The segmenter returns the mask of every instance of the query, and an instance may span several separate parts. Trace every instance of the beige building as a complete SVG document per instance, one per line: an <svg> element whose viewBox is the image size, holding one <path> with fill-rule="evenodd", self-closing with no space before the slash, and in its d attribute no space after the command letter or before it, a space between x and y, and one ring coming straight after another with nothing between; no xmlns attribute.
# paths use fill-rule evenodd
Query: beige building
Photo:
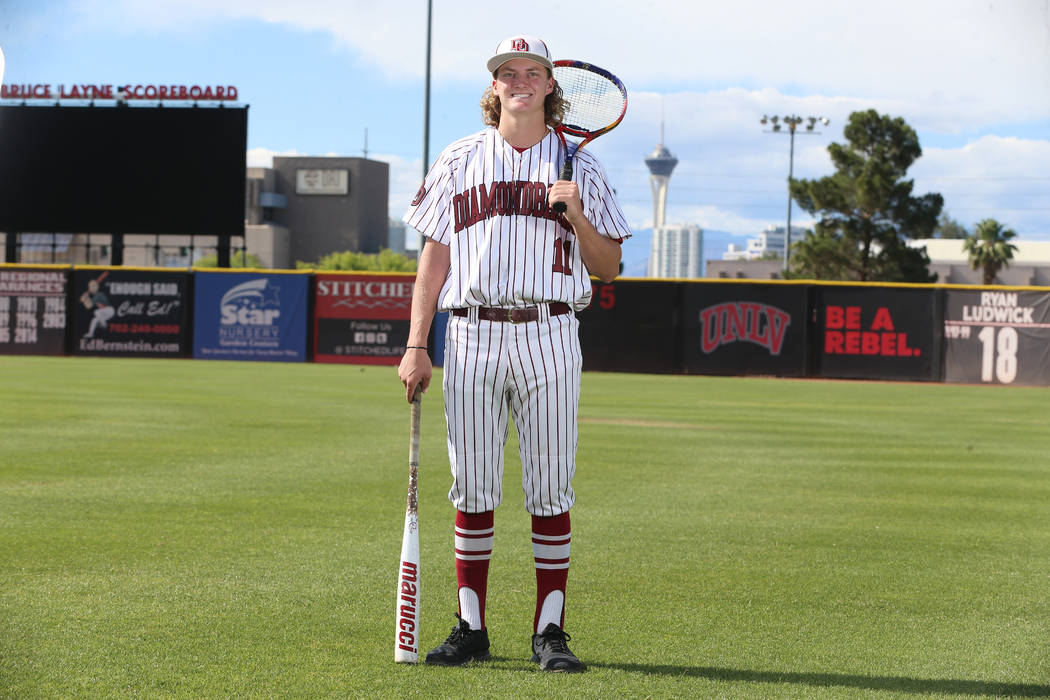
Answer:
<svg viewBox="0 0 1050 700"><path fill-rule="evenodd" d="M981 284L983 280L983 271L970 269L968 255L963 252L963 239L920 239L907 242L914 247L925 247L930 260L929 271L938 275L937 282L943 284ZM997 275L996 284L1015 286L1050 286L1050 241L1015 241L1017 248L1012 263ZM782 260L712 260L707 263L705 276L709 278L754 279L782 279Z"/></svg>
<svg viewBox="0 0 1050 700"><path fill-rule="evenodd" d="M938 273L938 283L951 284L983 284L983 271L970 269L968 254L963 249L963 239L921 239L908 242L913 247L925 247L931 262L929 269L931 273ZM1009 266L1001 270L996 279L995 284L1015 286L1050 286L1050 241L1018 241L1013 241L1017 249Z"/></svg>

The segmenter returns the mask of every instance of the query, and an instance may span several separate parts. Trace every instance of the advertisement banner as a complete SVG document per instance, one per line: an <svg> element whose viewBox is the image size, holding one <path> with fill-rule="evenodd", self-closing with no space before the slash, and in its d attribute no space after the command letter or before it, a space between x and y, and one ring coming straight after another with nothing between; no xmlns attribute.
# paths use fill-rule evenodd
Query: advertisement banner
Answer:
<svg viewBox="0 0 1050 700"><path fill-rule="evenodd" d="M69 273L67 269L0 268L0 354L61 355L65 353L66 311L67 286Z"/></svg>
<svg viewBox="0 0 1050 700"><path fill-rule="evenodd" d="M320 362L390 365L397 365L404 354L409 332L414 275L396 274L318 273L315 278L314 360Z"/></svg>
<svg viewBox="0 0 1050 700"><path fill-rule="evenodd" d="M937 380L940 334L937 328L934 304L936 291L931 288L829 286L816 287L815 294L818 341L814 347L818 368L817 375L821 377L902 380Z"/></svg>
<svg viewBox="0 0 1050 700"><path fill-rule="evenodd" d="M194 299L194 359L299 362L306 360L309 275L223 272L205 272L198 270L195 276Z"/></svg>
<svg viewBox="0 0 1050 700"><path fill-rule="evenodd" d="M805 376L807 347L807 286L791 284L689 283L685 285L683 311L683 357L686 372L695 374L742 375L756 374L789 377Z"/></svg>
<svg viewBox="0 0 1050 700"><path fill-rule="evenodd" d="M681 290L681 282L619 280L612 283L594 283L591 304L585 309L577 313L584 370L656 373L680 373L680 342L677 312Z"/></svg>
<svg viewBox="0 0 1050 700"><path fill-rule="evenodd" d="M188 355L188 303L189 273L182 271L165 271L130 268L78 269L73 271L73 352L79 355L112 356L177 357Z"/></svg>
<svg viewBox="0 0 1050 700"><path fill-rule="evenodd" d="M1019 291L955 290L946 290L944 319L945 347L945 381L952 382L1039 385L1050 386L1050 291Z"/></svg>

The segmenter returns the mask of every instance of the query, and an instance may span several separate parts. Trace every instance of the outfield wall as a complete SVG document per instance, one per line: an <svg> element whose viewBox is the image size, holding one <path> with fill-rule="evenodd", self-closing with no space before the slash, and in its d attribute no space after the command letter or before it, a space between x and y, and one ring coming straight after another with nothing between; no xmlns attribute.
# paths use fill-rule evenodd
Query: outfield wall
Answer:
<svg viewBox="0 0 1050 700"><path fill-rule="evenodd" d="M595 282L592 304L578 314L585 370L656 373L933 381L1050 386L1050 288L783 281L621 279L609 284ZM253 270L192 270L83 266L39 266L0 264L0 354L178 357L201 359L397 365L409 333L413 274ZM436 363L442 362L444 314L435 319Z"/></svg>

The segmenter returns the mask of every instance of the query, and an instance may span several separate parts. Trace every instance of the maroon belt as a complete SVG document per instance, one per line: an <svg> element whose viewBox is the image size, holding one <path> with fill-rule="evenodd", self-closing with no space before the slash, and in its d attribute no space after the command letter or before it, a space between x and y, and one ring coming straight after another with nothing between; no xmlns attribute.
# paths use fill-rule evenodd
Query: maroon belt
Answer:
<svg viewBox="0 0 1050 700"><path fill-rule="evenodd" d="M539 307L513 308L485 307L477 307L478 317L481 320L516 323L535 321L539 318ZM570 306L563 302L552 302L548 304L550 317L570 313ZM470 314L468 309L452 309L451 314L458 317L466 317Z"/></svg>

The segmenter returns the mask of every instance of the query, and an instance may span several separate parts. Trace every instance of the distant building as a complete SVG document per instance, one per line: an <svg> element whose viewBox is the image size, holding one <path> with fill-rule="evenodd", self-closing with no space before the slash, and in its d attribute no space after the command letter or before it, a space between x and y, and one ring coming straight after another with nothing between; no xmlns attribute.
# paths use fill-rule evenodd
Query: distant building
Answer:
<svg viewBox="0 0 1050 700"><path fill-rule="evenodd" d="M682 279L702 278L704 271L703 248L703 230L695 224L673 224L654 229L647 277Z"/></svg>
<svg viewBox="0 0 1050 700"><path fill-rule="evenodd" d="M388 207L389 165L383 162L353 157L274 157L272 169L249 168L246 190L246 228L259 227L259 237L270 239L275 248L287 249L285 260L274 260L274 267L294 267L296 261L313 262L330 253L346 251L376 253L389 245ZM248 236L248 252L254 252L250 232Z"/></svg>
<svg viewBox="0 0 1050 700"><path fill-rule="evenodd" d="M406 225L401 221L392 219L388 219L388 241L386 247L395 253L406 254Z"/></svg>
<svg viewBox="0 0 1050 700"><path fill-rule="evenodd" d="M667 188L673 171L678 161L662 143L662 136L663 128L661 123L661 141L650 155L644 159L651 174L650 181L654 205L653 226L655 230L663 226L665 221Z"/></svg>
<svg viewBox="0 0 1050 700"><path fill-rule="evenodd" d="M908 246L925 247L930 260L929 271L938 275L937 284L983 284L983 274L980 269L974 270L970 268L968 255L963 249L963 239L921 239L908 241ZM996 279L996 284L1015 286L1050 286L1050 241L1015 241L1018 249L1010 265L1000 271ZM746 259L725 259L718 261L708 261L706 268L706 276L716 278L749 279L778 279L782 277L782 264L780 260Z"/></svg>
<svg viewBox="0 0 1050 700"><path fill-rule="evenodd" d="M769 226L756 237L748 240L745 249L737 248L735 244L730 244L728 250L722 255L722 260L756 260L777 257L782 261L784 252L784 236L785 226ZM797 242L804 236L805 229L792 226L792 241Z"/></svg>
<svg viewBox="0 0 1050 700"><path fill-rule="evenodd" d="M647 276L659 278L698 278L703 276L703 230L692 224L667 225L665 220L667 195L669 180L678 161L663 143L663 121L661 120L660 141L651 154L644 159L650 173L650 181L653 198L653 232Z"/></svg>
<svg viewBox="0 0 1050 700"><path fill-rule="evenodd" d="M759 279L763 280L776 279L782 279L783 265L782 260L768 259L748 259L728 260L708 260L705 271L705 277L709 278L732 279Z"/></svg>
<svg viewBox="0 0 1050 700"><path fill-rule="evenodd" d="M979 267L976 271L970 268L968 255L963 249L964 239L920 239L908 241L908 246L925 248L930 259L929 272L938 274L937 282L944 284L983 284L983 272ZM1015 239L1013 243L1018 247L1009 266L1000 270L996 278L995 284L1015 286L1050 286L1050 241L1019 241Z"/></svg>

